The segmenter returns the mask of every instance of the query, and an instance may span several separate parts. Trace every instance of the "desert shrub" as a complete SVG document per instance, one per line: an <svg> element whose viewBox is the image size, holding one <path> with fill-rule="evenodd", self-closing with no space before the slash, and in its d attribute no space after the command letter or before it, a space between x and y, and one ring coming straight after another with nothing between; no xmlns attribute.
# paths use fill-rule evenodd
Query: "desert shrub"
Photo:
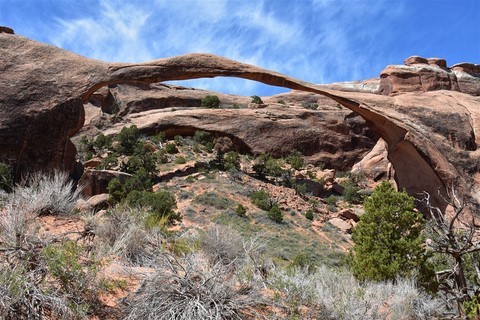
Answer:
<svg viewBox="0 0 480 320"><path fill-rule="evenodd" d="M314 218L314 214L312 209L307 209L309 210L306 210L305 214L305 218L311 221L313 221Z"/></svg>
<svg viewBox="0 0 480 320"><path fill-rule="evenodd" d="M204 108L219 108L220 103L220 99L215 95L208 95L201 99L201 107Z"/></svg>
<svg viewBox="0 0 480 320"><path fill-rule="evenodd" d="M116 140L119 142L118 151L123 154L128 155L132 155L139 138L140 138L140 134L138 128L134 125L133 125L129 127L123 127L119 134L117 135Z"/></svg>
<svg viewBox="0 0 480 320"><path fill-rule="evenodd" d="M120 202L125 198L133 191L141 191L150 190L153 184L150 175L142 168L138 169L132 177L130 177L123 183L117 178L112 179L107 186L107 190L110 195L110 198L112 202L116 203Z"/></svg>
<svg viewBox="0 0 480 320"><path fill-rule="evenodd" d="M357 186L353 184L348 184L345 188L343 193L343 197L345 201L352 203L359 203L362 201L362 197L360 193L359 192L361 189Z"/></svg>
<svg viewBox="0 0 480 320"><path fill-rule="evenodd" d="M223 210L230 208L234 204L232 200L221 196L217 193L213 191L208 191L210 192L207 192L197 196L194 200L194 202L210 207L212 207L216 209Z"/></svg>
<svg viewBox="0 0 480 320"><path fill-rule="evenodd" d="M240 157L238 153L234 151L228 151L230 152L226 152L223 157L224 161L225 169L228 170L235 169L239 170L240 168Z"/></svg>
<svg viewBox="0 0 480 320"><path fill-rule="evenodd" d="M271 209L273 205L273 202L268 191L264 190L265 189L260 189L260 190L253 192L250 196L250 200L252 204L263 210L267 211Z"/></svg>
<svg viewBox="0 0 480 320"><path fill-rule="evenodd" d="M281 210L278 205L279 204L274 204L270 209L267 214L268 217L273 221L277 223L279 223L283 222L283 214Z"/></svg>
<svg viewBox="0 0 480 320"><path fill-rule="evenodd" d="M206 131L198 130L196 131L195 131L193 139L200 144L205 146L206 144L211 143L213 147L213 139L212 135L208 132Z"/></svg>
<svg viewBox="0 0 480 320"><path fill-rule="evenodd" d="M141 287L127 304L126 308L128 314L125 319L176 319L180 320L199 319L243 319L242 312L252 311L253 307L261 304L263 300L259 293L259 289L255 282L242 280L236 274L232 264L215 263L198 253L186 254L182 259L167 255L159 256L154 274L147 278Z"/></svg>
<svg viewBox="0 0 480 320"><path fill-rule="evenodd" d="M282 294L281 299L287 312L302 305L316 306L310 310L315 313L308 315L312 318L348 320L353 319L375 320L386 319L434 319L441 315L442 310L440 301L424 293L416 287L414 281L407 279L399 279L395 282L360 282L351 274L344 270L337 271L320 264L313 272L307 269L297 268L275 272L268 281L272 289L277 290Z"/></svg>
<svg viewBox="0 0 480 320"><path fill-rule="evenodd" d="M35 280L41 280L40 272L28 271L26 267L18 266L15 268L0 266L0 320L30 319L43 319L52 318L66 320L71 319L75 319L75 315L69 307L69 303L66 298L55 292L43 290Z"/></svg>
<svg viewBox="0 0 480 320"><path fill-rule="evenodd" d="M271 176L278 177L285 173L285 170L283 170L282 165L283 163L281 159L274 159L271 155L267 154L262 154L254 160L254 164L252 167L256 174L260 178L264 178L268 175Z"/></svg>
<svg viewBox="0 0 480 320"><path fill-rule="evenodd" d="M251 102L257 104L263 104L263 103L262 99L258 96L256 95L251 96L252 99Z"/></svg>
<svg viewBox="0 0 480 320"><path fill-rule="evenodd" d="M7 192L11 192L14 184L13 181L13 177L12 172L10 166L4 163L0 162L0 190L3 190Z"/></svg>
<svg viewBox="0 0 480 320"><path fill-rule="evenodd" d="M337 201L338 201L338 197L334 195L330 195L330 196L324 199L324 200L328 205L332 205L332 206L336 205Z"/></svg>
<svg viewBox="0 0 480 320"><path fill-rule="evenodd" d="M291 165L292 168L298 170L299 170L303 167L304 163L301 153L295 150L286 158L286 162Z"/></svg>
<svg viewBox="0 0 480 320"><path fill-rule="evenodd" d="M186 157L181 156L179 156L175 158L175 164L185 164L187 162L185 158Z"/></svg>
<svg viewBox="0 0 480 320"><path fill-rule="evenodd" d="M94 144L93 140L89 139L86 135L82 135L79 142L81 150L84 152L94 152Z"/></svg>
<svg viewBox="0 0 480 320"><path fill-rule="evenodd" d="M113 154L109 155L103 159L98 167L98 169L104 170L108 170L113 168L117 166L118 164L117 160L117 156Z"/></svg>
<svg viewBox="0 0 480 320"><path fill-rule="evenodd" d="M183 146L185 142L184 138L182 136L178 135L176 135L175 137L174 135L174 140L176 145L179 146Z"/></svg>
<svg viewBox="0 0 480 320"><path fill-rule="evenodd" d="M84 313L89 311L97 306L99 289L96 277L99 265L96 261L90 259L88 265L84 265L80 263L82 255L85 254L84 249L74 241L68 240L60 244L52 244L43 249L42 254L44 258L50 274L53 278L60 286L62 292L72 304L76 313Z"/></svg>
<svg viewBox="0 0 480 320"><path fill-rule="evenodd" d="M167 153L171 154L175 154L179 152L178 148L177 147L174 143L168 143L164 146L164 149Z"/></svg>
<svg viewBox="0 0 480 320"><path fill-rule="evenodd" d="M225 264L229 264L238 259L242 259L245 253L243 249L243 237L238 232L231 228L226 226L214 225L216 226L211 227L202 233L200 237L200 246L205 254L213 259L214 263L220 261Z"/></svg>
<svg viewBox="0 0 480 320"><path fill-rule="evenodd" d="M150 137L150 140L156 144L159 144L164 142L166 138L166 134L163 132L159 132L159 133L155 135Z"/></svg>
<svg viewBox="0 0 480 320"><path fill-rule="evenodd" d="M235 210L236 214L240 216L241 217L245 217L246 215L247 209L242 204L238 204Z"/></svg>
<svg viewBox="0 0 480 320"><path fill-rule="evenodd" d="M318 103L304 103L303 106L304 108L312 110L317 110L318 108Z"/></svg>
<svg viewBox="0 0 480 320"><path fill-rule="evenodd" d="M95 139L93 142L94 147L98 149L98 150L107 149L111 147L112 138L109 135L108 137L106 136L102 133L100 133Z"/></svg>
<svg viewBox="0 0 480 320"><path fill-rule="evenodd" d="M429 256L424 249L425 238L423 228L425 221L421 213L414 210L414 198L403 192L397 192L389 182L384 181L376 187L372 195L365 200L365 212L361 217L360 221L352 233L352 239L355 244L353 249L352 270L357 279L378 281L385 280L394 280L399 277L408 277L418 273L418 280L420 284L433 290L435 286L433 279L434 275L433 267L428 261Z"/></svg>
<svg viewBox="0 0 480 320"><path fill-rule="evenodd" d="M131 208L125 205L118 205L107 212L107 219L100 220L94 227L94 233L99 238L97 250L99 254L115 255L137 264L149 264L156 252L160 247L159 243L163 239L162 232L162 228L149 228L148 219L151 214L148 210L137 208ZM159 244L158 246L151 246L156 243Z"/></svg>
<svg viewBox="0 0 480 320"><path fill-rule="evenodd" d="M81 187L74 188L74 183L70 179L67 173L57 170L51 173L44 173L38 172L25 179L14 189L13 194L10 200L11 205L23 208L34 215L51 214L67 214L71 213L76 201L80 197Z"/></svg>
<svg viewBox="0 0 480 320"><path fill-rule="evenodd" d="M177 206L175 197L167 191L162 191L154 192L134 190L127 195L125 201L129 206L148 208L152 215L150 219L153 224L156 222L161 222L165 217L169 224L173 225L178 222L181 222L181 214L174 211Z"/></svg>

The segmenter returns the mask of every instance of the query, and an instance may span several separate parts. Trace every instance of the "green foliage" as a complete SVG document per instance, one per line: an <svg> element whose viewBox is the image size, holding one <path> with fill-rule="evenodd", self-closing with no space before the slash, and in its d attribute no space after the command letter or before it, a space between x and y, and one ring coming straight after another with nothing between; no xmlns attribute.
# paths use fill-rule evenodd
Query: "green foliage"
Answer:
<svg viewBox="0 0 480 320"><path fill-rule="evenodd" d="M263 104L263 103L262 99L258 96L257 95L253 95L252 97L251 95L252 101L250 102L257 104Z"/></svg>
<svg viewBox="0 0 480 320"><path fill-rule="evenodd" d="M11 169L7 164L0 162L0 190L3 190L7 192L11 192L13 188L13 177Z"/></svg>
<svg viewBox="0 0 480 320"><path fill-rule="evenodd" d="M143 168L148 174L154 174L156 171L156 164L158 161L158 154L154 152L154 148L148 143L144 141L138 141L135 147L133 153L128 160L126 164L121 170L128 173L134 174Z"/></svg>
<svg viewBox="0 0 480 320"><path fill-rule="evenodd" d="M422 231L425 221L421 213L414 210L414 198L403 192L397 192L390 183L385 181L376 187L372 195L365 200L365 211L351 237L354 242L354 254L351 262L353 274L360 280L371 280L375 281L394 280L399 277L409 277L418 272L417 278L420 284L434 291L434 286L430 287L434 274L433 268L427 261L429 255L425 252L424 245L425 238Z"/></svg>
<svg viewBox="0 0 480 320"><path fill-rule="evenodd" d="M324 200L327 204L331 206L335 206L338 200L338 197L334 195L330 195L330 196L324 199Z"/></svg>
<svg viewBox="0 0 480 320"><path fill-rule="evenodd" d="M94 152L94 145L93 140L91 140L85 135L83 135L79 141L80 145L82 151L86 152L91 151L89 152Z"/></svg>
<svg viewBox="0 0 480 320"><path fill-rule="evenodd" d="M123 154L127 155L131 155L133 154L139 138L140 138L140 134L138 128L134 125L133 125L129 127L123 127L119 134L117 135L116 139L119 143L118 151Z"/></svg>
<svg viewBox="0 0 480 320"><path fill-rule="evenodd" d="M220 210L224 210L229 208L233 206L234 203L231 199L220 196L219 194L213 191L209 191L198 196L194 199L194 202L204 205L208 207L212 207Z"/></svg>
<svg viewBox="0 0 480 320"><path fill-rule="evenodd" d="M208 143L213 143L213 138L211 134L209 132L201 130L196 130L198 131L195 131L193 139L197 142L204 146Z"/></svg>
<svg viewBox="0 0 480 320"><path fill-rule="evenodd" d="M304 108L312 110L317 110L318 108L318 104L316 103L306 103L302 105L305 107Z"/></svg>
<svg viewBox="0 0 480 320"><path fill-rule="evenodd" d="M314 217L314 214L312 209L308 209L305 213L305 218L311 221L313 221Z"/></svg>
<svg viewBox="0 0 480 320"><path fill-rule="evenodd" d="M90 309L96 307L98 293L98 289L95 279L99 265L97 261L89 259L87 266L81 265L82 257L85 253L83 247L70 239L59 245L55 244L47 246L43 251L43 256L48 267L48 271L53 278L58 281L62 291L72 300L72 308L78 313L84 313Z"/></svg>
<svg viewBox="0 0 480 320"><path fill-rule="evenodd" d="M179 152L175 144L173 143L169 143L165 145L164 148L165 151L170 154L175 154Z"/></svg>
<svg viewBox="0 0 480 320"><path fill-rule="evenodd" d="M266 190L262 189L252 193L250 197L251 203L263 210L268 211L272 208L273 204L273 202L271 198L270 199L270 195Z"/></svg>
<svg viewBox="0 0 480 320"><path fill-rule="evenodd" d="M316 258L310 254L303 252L301 252L296 255L293 258L288 267L293 270L296 268L299 268L304 270L315 271L316 263Z"/></svg>
<svg viewBox="0 0 480 320"><path fill-rule="evenodd" d="M270 154L262 154L255 159L255 163L252 167L256 174L260 178L264 178L268 175L270 176L277 177L281 176L286 171L282 167L282 160L273 158Z"/></svg>
<svg viewBox="0 0 480 320"><path fill-rule="evenodd" d="M302 156L302 154L298 151L294 150L286 159L286 162L291 165L292 168L296 170L300 170L303 167L304 163Z"/></svg>
<svg viewBox="0 0 480 320"><path fill-rule="evenodd" d="M106 158L102 160L98 168L104 170L111 169L116 166L117 166L117 158L114 154L107 156Z"/></svg>
<svg viewBox="0 0 480 320"><path fill-rule="evenodd" d="M279 204L273 204L269 211L268 210L267 216L273 221L277 223L281 223L283 220L283 214L281 210L278 205Z"/></svg>
<svg viewBox="0 0 480 320"><path fill-rule="evenodd" d="M220 103L220 99L215 95L208 95L201 99L201 107L206 108L215 108L213 109L219 108Z"/></svg>
<svg viewBox="0 0 480 320"><path fill-rule="evenodd" d="M123 183L117 178L112 179L107 186L107 190L110 195L111 200L114 202L121 202L130 192L135 191L141 191L150 190L152 186L152 182L149 174L141 167L133 176L129 178Z"/></svg>
<svg viewBox="0 0 480 320"><path fill-rule="evenodd" d="M353 184L348 184L345 188L343 194L343 196L344 200L348 202L358 204L356 203L361 203L362 199L362 198L359 192L361 189L357 186Z"/></svg>
<svg viewBox="0 0 480 320"><path fill-rule="evenodd" d="M106 136L102 133L100 133L93 142L94 147L98 149L99 150L107 149L111 147L112 138L109 135L108 137Z"/></svg>
<svg viewBox="0 0 480 320"><path fill-rule="evenodd" d="M480 298L477 294L477 296L475 296L471 299L464 302L463 301L463 306L465 310L465 313L468 319L474 320L475 319L479 319L480 315Z"/></svg>
<svg viewBox="0 0 480 320"><path fill-rule="evenodd" d="M155 222L159 222L166 218L169 224L173 225L177 222L181 222L182 219L181 214L174 211L177 207L176 199L172 194L167 191L154 192L133 190L128 195L124 201L130 206L148 208L152 215L151 217Z"/></svg>
<svg viewBox="0 0 480 320"><path fill-rule="evenodd" d="M184 164L186 163L186 159L182 156L177 156L175 160L175 164Z"/></svg>
<svg viewBox="0 0 480 320"><path fill-rule="evenodd" d="M162 143L164 142L166 138L166 134L163 132L159 132L159 133L151 137L150 138L151 141L157 144Z"/></svg>
<svg viewBox="0 0 480 320"><path fill-rule="evenodd" d="M225 169L228 170L235 169L239 170L240 168L240 157L238 153L234 151L230 151L226 153L225 153L223 157L224 161Z"/></svg>
<svg viewBox="0 0 480 320"><path fill-rule="evenodd" d="M238 204L235 210L236 214L241 217L245 217L246 215L247 210L246 210L245 206L241 205L243 204Z"/></svg>
<svg viewBox="0 0 480 320"><path fill-rule="evenodd" d="M179 146L185 145L184 144L185 142L183 137L179 135L175 135L177 136L174 136L174 140L176 145Z"/></svg>

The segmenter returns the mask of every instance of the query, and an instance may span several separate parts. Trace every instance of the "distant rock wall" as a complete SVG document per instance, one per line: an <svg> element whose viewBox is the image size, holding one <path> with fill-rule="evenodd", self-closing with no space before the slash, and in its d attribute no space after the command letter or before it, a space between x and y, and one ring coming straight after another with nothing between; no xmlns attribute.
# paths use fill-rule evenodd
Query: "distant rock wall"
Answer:
<svg viewBox="0 0 480 320"><path fill-rule="evenodd" d="M413 56L408 58L404 61L404 65L392 65L387 67L381 72L380 81L379 93L387 95L395 95L407 92L414 92L418 91L423 92L438 90L448 90L457 91L476 96L480 95L480 65L468 63L461 63L447 68L447 63L445 59L435 58L426 59L418 56Z"/></svg>

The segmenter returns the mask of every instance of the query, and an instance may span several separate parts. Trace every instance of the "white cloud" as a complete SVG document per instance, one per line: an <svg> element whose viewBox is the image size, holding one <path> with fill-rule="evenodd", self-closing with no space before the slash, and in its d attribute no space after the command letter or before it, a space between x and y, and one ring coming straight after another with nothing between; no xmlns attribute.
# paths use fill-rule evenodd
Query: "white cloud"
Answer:
<svg viewBox="0 0 480 320"><path fill-rule="evenodd" d="M336 1L322 0L302 1L222 1L218 0L198 1L178 1L158 0L154 2L133 2L100 0L95 17L65 18L58 19L58 27L51 40L56 45L90 57L110 61L135 62L193 52L208 52L267 68L298 78L319 83L362 78L373 68L378 73L380 68L371 61L374 54L384 54L386 40L382 33L384 28L401 13L401 7L382 1ZM190 83L209 89L227 92L263 95L264 87L250 82L202 79Z"/></svg>

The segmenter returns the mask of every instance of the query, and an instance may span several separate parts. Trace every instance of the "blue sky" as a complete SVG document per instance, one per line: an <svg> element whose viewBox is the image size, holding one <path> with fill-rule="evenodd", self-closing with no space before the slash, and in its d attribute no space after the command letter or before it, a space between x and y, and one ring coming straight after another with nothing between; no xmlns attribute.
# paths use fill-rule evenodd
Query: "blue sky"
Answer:
<svg viewBox="0 0 480 320"><path fill-rule="evenodd" d="M480 0L231 0L141 0L137 1L93 0L0 0L0 24L12 27L17 34L55 45L88 57L109 61L138 62L192 52L208 52L270 69L314 83L326 83L364 79L377 77L382 69L389 64L401 64L405 58L411 55L446 58L449 66L461 62L480 63ZM218 78L181 82L187 86L195 86L222 92L248 95L267 95L285 91L281 89L243 80Z"/></svg>

